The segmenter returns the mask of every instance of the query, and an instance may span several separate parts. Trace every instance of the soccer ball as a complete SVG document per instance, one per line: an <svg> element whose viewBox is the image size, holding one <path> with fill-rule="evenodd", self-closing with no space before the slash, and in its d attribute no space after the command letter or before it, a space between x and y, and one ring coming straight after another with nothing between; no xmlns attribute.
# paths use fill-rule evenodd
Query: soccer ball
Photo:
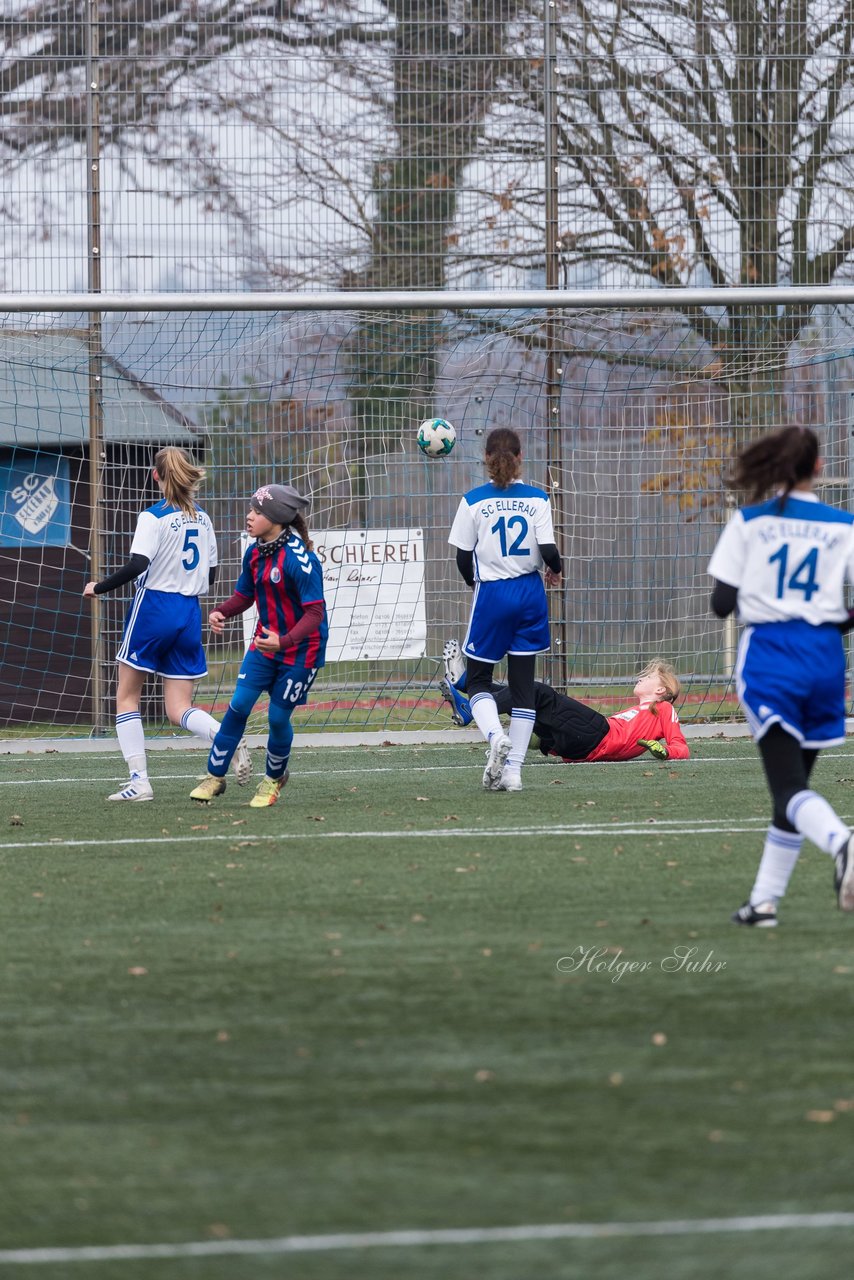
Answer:
<svg viewBox="0 0 854 1280"><path fill-rule="evenodd" d="M425 455L432 458L444 457L451 452L456 442L456 431L452 424L441 418L436 417L423 421L418 428L417 439L418 446Z"/></svg>

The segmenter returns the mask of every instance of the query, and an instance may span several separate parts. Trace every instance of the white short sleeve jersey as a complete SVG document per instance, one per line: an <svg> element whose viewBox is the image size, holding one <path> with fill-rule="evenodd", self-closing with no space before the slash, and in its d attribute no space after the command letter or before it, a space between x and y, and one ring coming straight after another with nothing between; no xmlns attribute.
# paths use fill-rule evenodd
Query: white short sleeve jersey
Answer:
<svg viewBox="0 0 854 1280"><path fill-rule="evenodd" d="M543 563L538 546L555 543L550 499L544 491L518 480L502 490L490 482L472 490L461 499L448 540L452 546L474 552L475 579L484 582L519 577L540 569Z"/></svg>
<svg viewBox="0 0 854 1280"><path fill-rule="evenodd" d="M217 544L211 521L203 510L198 507L192 519L163 499L139 515L130 554L142 554L150 560L149 568L137 580L137 587L196 597L209 589L209 569L218 564Z"/></svg>
<svg viewBox="0 0 854 1280"><path fill-rule="evenodd" d="M820 502L814 495L805 492L789 495L781 513L779 497L738 511L724 529L707 569L714 579L738 588L738 617L746 624L756 624L800 619L814 625L845 620L847 614L844 591L844 581L854 582L854 515Z"/></svg>

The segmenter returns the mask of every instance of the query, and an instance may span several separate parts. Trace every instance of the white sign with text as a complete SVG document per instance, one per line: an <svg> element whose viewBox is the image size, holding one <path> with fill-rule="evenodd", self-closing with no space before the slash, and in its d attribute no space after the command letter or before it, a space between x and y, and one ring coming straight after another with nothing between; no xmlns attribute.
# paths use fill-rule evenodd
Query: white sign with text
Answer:
<svg viewBox="0 0 854 1280"><path fill-rule="evenodd" d="M424 586L424 546L422 529L374 529L312 531L313 547L323 569L324 592L329 619L329 633L326 662L424 657L426 643L426 616ZM248 647L256 626L256 614L254 608L243 615L244 639Z"/></svg>

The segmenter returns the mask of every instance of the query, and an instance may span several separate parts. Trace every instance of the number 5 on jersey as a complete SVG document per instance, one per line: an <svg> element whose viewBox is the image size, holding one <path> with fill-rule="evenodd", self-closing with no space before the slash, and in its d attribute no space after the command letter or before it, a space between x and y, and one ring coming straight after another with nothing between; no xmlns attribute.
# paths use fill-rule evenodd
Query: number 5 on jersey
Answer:
<svg viewBox="0 0 854 1280"><path fill-rule="evenodd" d="M200 552L196 540L199 536L199 528L189 528L185 530L185 535L182 550L183 554L181 563L188 572L194 570L199 563L200 557Z"/></svg>

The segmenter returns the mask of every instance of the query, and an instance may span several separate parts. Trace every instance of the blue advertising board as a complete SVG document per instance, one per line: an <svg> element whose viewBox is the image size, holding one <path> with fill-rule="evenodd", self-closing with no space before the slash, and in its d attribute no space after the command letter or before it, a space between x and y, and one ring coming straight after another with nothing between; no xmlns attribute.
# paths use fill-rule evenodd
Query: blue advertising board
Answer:
<svg viewBox="0 0 854 1280"><path fill-rule="evenodd" d="M17 450L0 459L0 547L65 546L71 542L71 512L68 459L60 453Z"/></svg>

